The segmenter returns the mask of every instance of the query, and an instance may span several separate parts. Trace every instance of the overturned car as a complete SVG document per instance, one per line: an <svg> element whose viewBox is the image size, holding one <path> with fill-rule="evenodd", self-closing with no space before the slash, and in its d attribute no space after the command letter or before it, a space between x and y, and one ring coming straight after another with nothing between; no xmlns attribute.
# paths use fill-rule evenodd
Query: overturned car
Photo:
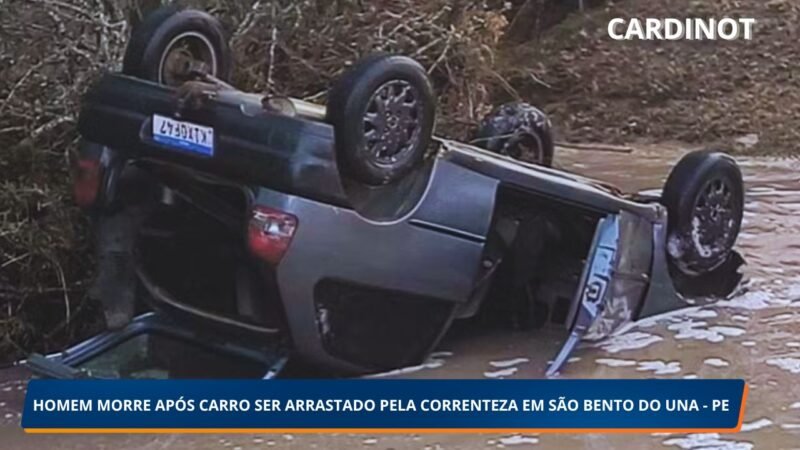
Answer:
<svg viewBox="0 0 800 450"><path fill-rule="evenodd" d="M523 325L564 327L570 335L547 372L556 373L581 338L606 336L617 324L685 306L683 295L717 295L738 283L739 256L733 250L742 220L744 192L741 172L732 158L717 151L688 153L673 169L660 195L625 194L609 185L550 168L554 148L548 119L537 109L520 103L501 106L482 123L472 145L432 137L436 102L425 70L409 57L372 55L352 66L332 88L326 108L295 99L241 92L227 83L232 59L218 22L203 12L167 8L156 11L134 31L121 73L106 74L86 95L78 126L83 139L75 185L76 199L93 217L99 272L92 293L102 301L110 331L54 358L31 360L51 376L63 375L127 340L149 332L248 358L257 367L246 376L275 374L289 357L338 374L362 374L419 363L429 354L454 321L471 317L488 304L505 302ZM195 357L162 358L160 364L177 366ZM162 351L170 345L150 345L148 351ZM172 366L167 376L178 376L181 369Z"/></svg>

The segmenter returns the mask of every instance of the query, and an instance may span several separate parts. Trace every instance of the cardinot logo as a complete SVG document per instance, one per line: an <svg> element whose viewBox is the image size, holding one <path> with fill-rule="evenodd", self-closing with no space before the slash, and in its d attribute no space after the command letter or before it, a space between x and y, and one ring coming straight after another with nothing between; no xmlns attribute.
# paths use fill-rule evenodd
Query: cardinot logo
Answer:
<svg viewBox="0 0 800 450"><path fill-rule="evenodd" d="M756 19L752 18L735 18L709 19L689 18L685 19L667 18L629 18L613 18L608 25L608 32L610 37L615 40L734 40L738 39L751 40Z"/></svg>

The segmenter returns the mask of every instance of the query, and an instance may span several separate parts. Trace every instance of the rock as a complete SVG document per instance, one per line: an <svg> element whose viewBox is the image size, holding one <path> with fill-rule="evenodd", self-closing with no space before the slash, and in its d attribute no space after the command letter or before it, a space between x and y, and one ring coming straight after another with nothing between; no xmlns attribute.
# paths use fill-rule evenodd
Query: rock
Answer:
<svg viewBox="0 0 800 450"><path fill-rule="evenodd" d="M759 135L754 133L750 133L739 137L735 139L736 143L741 145L748 149L753 147L758 144L759 140Z"/></svg>

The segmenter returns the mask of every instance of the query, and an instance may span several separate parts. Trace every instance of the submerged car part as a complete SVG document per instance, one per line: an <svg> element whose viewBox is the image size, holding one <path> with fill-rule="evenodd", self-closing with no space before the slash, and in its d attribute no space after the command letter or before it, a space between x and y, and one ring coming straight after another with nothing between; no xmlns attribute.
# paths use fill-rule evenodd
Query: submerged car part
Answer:
<svg viewBox="0 0 800 450"><path fill-rule="evenodd" d="M263 342L255 343L224 334L203 332L159 314L150 313L138 317L120 330L106 332L82 342L60 353L47 356L33 355L23 363L38 376L63 379L86 378L216 378L273 378L279 375L287 362L287 349L277 342L271 344Z"/></svg>

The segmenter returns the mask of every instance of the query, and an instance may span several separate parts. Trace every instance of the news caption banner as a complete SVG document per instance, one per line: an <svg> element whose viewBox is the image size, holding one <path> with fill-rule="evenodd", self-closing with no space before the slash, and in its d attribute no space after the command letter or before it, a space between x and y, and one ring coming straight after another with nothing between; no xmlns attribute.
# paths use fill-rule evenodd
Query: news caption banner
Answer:
<svg viewBox="0 0 800 450"><path fill-rule="evenodd" d="M33 380L29 383L21 425L30 433L187 432L285 432L361 431L368 432L486 432L496 431L570 432L643 432L666 431L706 432L737 432L741 427L748 387L743 380L652 380L223 380Z"/></svg>

